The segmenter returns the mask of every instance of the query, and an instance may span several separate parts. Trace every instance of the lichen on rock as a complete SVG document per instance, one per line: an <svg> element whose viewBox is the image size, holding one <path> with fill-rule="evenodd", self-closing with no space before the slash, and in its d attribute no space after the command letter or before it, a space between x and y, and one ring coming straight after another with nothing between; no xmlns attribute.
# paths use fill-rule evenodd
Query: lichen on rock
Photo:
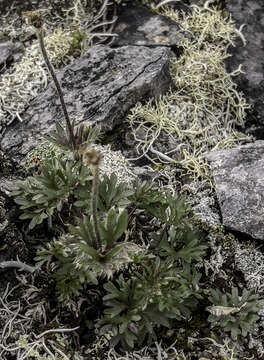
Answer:
<svg viewBox="0 0 264 360"><path fill-rule="evenodd" d="M137 144L137 150L140 156L144 155L154 162L163 162L165 157L158 156L160 142L166 142L166 138L174 137L174 143L164 155L169 155L169 162L182 165L193 178L210 178L210 172L203 155L210 150L231 148L243 142L251 140L236 130L235 126L244 126L246 111L249 107L242 93L238 92L232 78L242 72L241 67L228 74L223 63L228 56L228 47L238 35L243 36L235 27L234 22L229 18L225 18L216 10L209 10L194 6L191 14L186 15L167 8L161 12L175 21L184 31L189 33L190 37L183 40L179 45L182 46L183 51L179 58L171 60L170 72L176 89L156 101L150 101L146 104L137 104L127 118Z"/></svg>

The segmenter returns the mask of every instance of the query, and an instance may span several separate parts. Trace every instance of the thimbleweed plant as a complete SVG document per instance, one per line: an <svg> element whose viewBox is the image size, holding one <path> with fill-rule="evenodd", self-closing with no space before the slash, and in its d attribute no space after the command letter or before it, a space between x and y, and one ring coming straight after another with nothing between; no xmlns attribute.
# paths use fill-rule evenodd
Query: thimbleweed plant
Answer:
<svg viewBox="0 0 264 360"><path fill-rule="evenodd" d="M127 242L126 235L128 220L127 212L124 210L120 212L118 209L113 208L104 214L100 213L100 219L96 224L98 232L99 240L96 238L95 227L95 223L92 216L85 216L81 219L76 219L74 223L68 226L68 232L60 237L58 240L54 240L45 247L41 247L36 258L41 264L56 260L56 271L53 275L57 283L57 290L60 300L68 299L73 295L78 295L81 289L88 284L98 285L98 280L106 278L109 279L113 277L114 273L125 268L126 265L133 262L133 257L140 253L144 253L144 249L132 242Z"/></svg>
<svg viewBox="0 0 264 360"><path fill-rule="evenodd" d="M188 320L201 297L199 293L199 282L201 275L190 264L194 258L203 255L207 246L196 243L197 233L189 232L189 238L193 248L197 247L196 251L185 251L185 243L178 244L178 257L172 250L174 243L171 244L171 251L164 252L162 241L155 242L155 246L151 246L153 233L148 234L148 249L144 256L133 256L133 265L126 274L127 279L122 275L114 282L108 282L103 286L107 292L103 299L106 306L103 319L99 322L102 332L109 331L112 335L112 345L121 342L123 347L133 348L135 344L140 345L146 340L149 344L157 339L157 333L161 327L170 328L174 320ZM179 200L172 202L172 197L163 193L163 202L159 205L164 207L169 215L160 220L161 213L159 206L152 208L157 210L156 217L153 210L154 219L160 223L159 229L157 236L161 234L165 237L174 237L177 231L184 231L184 218L188 212L185 203ZM139 194L149 194L154 190L144 184L144 188L140 187L131 198L137 199L137 202L148 207L150 199L139 201ZM157 198L161 198L162 193L155 190L156 197L155 201L158 206ZM187 233L189 227L185 226Z"/></svg>
<svg viewBox="0 0 264 360"><path fill-rule="evenodd" d="M21 216L21 219L31 219L29 226L31 230L37 225L42 223L47 217L50 221L55 210L60 213L64 206L72 196L77 187L83 185L88 186L87 182L89 178L87 170L82 163L77 161L80 157L85 149L89 147L99 136L99 129L90 127L83 124L74 130L74 121L70 120L64 99L61 87L55 73L45 48L44 40L43 19L40 11L23 12L23 17L35 28L43 58L55 85L61 104L66 124L66 131L58 121L55 120L56 130L46 136L47 140L52 143L61 148L64 152L60 152L60 156L47 160L42 167L40 176L34 177L29 177L24 181L17 182L13 195L16 196L16 201L24 212Z"/></svg>
<svg viewBox="0 0 264 360"><path fill-rule="evenodd" d="M101 297L103 309L97 323L100 333L110 333L112 346L119 343L125 348L130 349L145 342L151 343L159 338L163 328L170 328L178 321L186 321L190 319L202 295L199 282L201 277L195 266L204 255L207 247L201 240L201 235L194 229L190 220L191 214L184 200L156 188L152 185L138 182L131 186L124 183L118 183L115 175L100 177L101 153L93 148L92 144L98 136L98 129L82 125L75 129L74 124L69 118L60 86L46 53L43 39L42 20L39 13L26 13L27 18L36 29L44 59L55 83L61 102L66 124L66 130L56 121L56 131L46 137L48 141L63 149L52 157L44 157L39 171L26 179L17 183L13 194L23 213L20 218L30 220L28 228L32 229L47 219L55 234L61 234L38 249L36 259L38 267L45 265L55 280L57 295L60 301L66 301L77 296L85 297L88 286L96 287L96 291ZM251 295L244 289L241 299L236 288L230 294L225 295L218 291L213 291L209 299L214 305L208 308L210 312L209 320L213 326L220 326L234 338L253 332L259 307L255 296Z"/></svg>
<svg viewBox="0 0 264 360"><path fill-rule="evenodd" d="M244 289L241 296L238 295L239 293L237 288L233 288L231 294L224 294L218 290L211 290L211 295L209 299L213 305L206 308L210 313L208 320L211 324L212 327L222 328L226 332L230 332L233 340L236 340L241 334L244 338L248 334L252 334L256 332L256 321L260 318L257 314L261 307L260 301L257 296Z"/></svg>
<svg viewBox="0 0 264 360"><path fill-rule="evenodd" d="M126 234L128 222L128 216L126 211L113 206L107 211L98 211L97 201L99 192L102 203L109 205L109 193L105 191L108 186L112 190L116 184L116 177L112 176L110 179L105 176L102 182L100 182L99 175L99 170L101 158L101 154L97 151L93 149L89 149L83 152L81 160L77 164L81 162L83 168L90 167L92 172L92 184L82 182L82 191L86 186L86 191L90 200L90 206L82 211L90 214L81 218L76 218L73 224L69 224L67 233L61 236L59 240L54 240L52 244L48 244L46 248L41 248L38 252L37 260L42 264L51 261L54 257L58 263L57 270L54 276L57 281L57 289L60 299L66 299L73 295L78 295L81 288L90 283L98 285L98 278L111 278L115 272L121 269L127 264L132 262L132 254L137 254L143 250L137 245L126 241ZM120 198L120 190L116 192L112 191L112 200L116 197L118 205ZM117 189L124 189L124 184L118 184ZM80 180L77 176L73 175L73 178ZM79 180L76 188L78 193ZM82 203L86 206L86 202Z"/></svg>
<svg viewBox="0 0 264 360"><path fill-rule="evenodd" d="M147 259L138 270L134 272L133 277L126 281L122 275L115 283L109 281L104 287L108 294L103 298L106 307L104 314L104 319L100 322L105 324L101 330L102 332L109 331L113 334L112 341L112 346L120 341L123 347L128 347L133 348L135 343L141 345L146 339L149 344L157 340L157 332L160 327L170 328L173 320L188 320L197 304L196 296L198 295L197 289L195 289L194 284L199 282L199 277L196 277L196 281L192 283L192 276L185 278L181 269L177 267L174 261L169 258L162 260L158 257L154 259Z"/></svg>
<svg viewBox="0 0 264 360"><path fill-rule="evenodd" d="M23 212L19 219L30 219L29 229L33 229L37 225L42 223L44 219L49 218L51 221L51 217L71 206L71 202L75 189L79 187L81 183L85 183L89 188L89 180L91 176L90 172L78 162L68 158L65 160L62 155L56 158L48 159L45 161L41 167L41 173L33 176L28 176L25 180L17 182L12 195L16 196L15 201L20 207Z"/></svg>

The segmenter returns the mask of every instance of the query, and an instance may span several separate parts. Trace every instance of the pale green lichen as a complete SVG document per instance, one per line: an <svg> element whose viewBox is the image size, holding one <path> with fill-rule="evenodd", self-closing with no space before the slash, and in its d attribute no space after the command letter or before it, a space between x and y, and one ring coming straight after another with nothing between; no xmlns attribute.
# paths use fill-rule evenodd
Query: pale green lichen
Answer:
<svg viewBox="0 0 264 360"><path fill-rule="evenodd" d="M30 341L29 335L20 335L19 339L17 340L16 344L20 351L20 355L19 359L45 360L67 360L71 359L76 360L81 360L84 358L76 352L71 354L65 349L69 349L68 339L59 334L55 334L52 340L47 340L48 346L43 339L43 341L38 340L34 341Z"/></svg>
<svg viewBox="0 0 264 360"><path fill-rule="evenodd" d="M187 13L175 11L169 7L164 7L160 9L160 13L178 23L178 24L182 30L188 33L193 41L192 45L196 47L207 45L206 43L212 43L216 45L222 45L222 46L230 44L234 46L234 41L238 35L243 36L235 26L235 23L230 14L228 17L224 16L222 12L206 7L200 7L195 5L191 5L192 11L193 12ZM186 38L186 43L190 41Z"/></svg>
<svg viewBox="0 0 264 360"><path fill-rule="evenodd" d="M214 10L208 11L195 6L191 14L186 15L167 8L162 13L174 20L189 35L178 45L182 46L183 52L179 58L172 60L170 69L176 90L156 101L150 100L146 105L138 104L132 109L128 118L137 146L138 153L147 157L156 163L153 153L157 155L156 159L160 162L164 161L176 164L181 164L194 179L201 178L210 178L209 168L204 159L204 153L213 150L231 148L244 141L250 141L249 138L235 130L235 126L243 127L247 110L249 106L244 99L243 94L237 91L233 78L242 72L240 67L231 73L227 73L223 61L228 57L227 50L237 36L237 31L232 20L228 18L223 18L219 12ZM155 151L155 145L164 131L167 137L173 136L178 142L176 156L170 155L168 159Z"/></svg>
<svg viewBox="0 0 264 360"><path fill-rule="evenodd" d="M53 360L52 357L44 353L44 354L39 353L43 351L41 348L41 344L37 343L33 343L33 344L29 342L28 337L27 335L20 335L20 336L16 343L19 347L23 352L23 356L27 355L26 356L31 358L35 360ZM58 360L65 360L66 358L59 357Z"/></svg>

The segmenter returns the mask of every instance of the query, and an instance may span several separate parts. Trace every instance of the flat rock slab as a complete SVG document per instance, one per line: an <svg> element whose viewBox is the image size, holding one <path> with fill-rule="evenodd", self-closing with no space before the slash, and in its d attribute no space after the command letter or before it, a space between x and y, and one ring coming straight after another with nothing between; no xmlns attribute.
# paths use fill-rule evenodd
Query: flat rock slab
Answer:
<svg viewBox="0 0 264 360"><path fill-rule="evenodd" d="M251 236L256 239L264 240L264 147L264 141L260 140L254 143L238 147L234 149L212 152L207 154L206 158L210 164L215 182L215 187L222 215L223 225L230 230L238 231Z"/></svg>
<svg viewBox="0 0 264 360"><path fill-rule="evenodd" d="M118 36L113 43L113 46L135 45L140 46L171 46L176 52L180 42L184 39L188 38L188 34L183 32L177 24L176 22L164 16L152 13L148 8L135 4L130 4L125 6L119 15L114 31Z"/></svg>
<svg viewBox="0 0 264 360"><path fill-rule="evenodd" d="M103 132L110 131L123 122L129 109L139 101L143 101L151 97L156 98L167 91L173 84L169 72L169 59L175 55L167 48L161 47L153 48L130 46L126 46L114 49L107 46L98 45L91 48L84 56L77 60L73 64L66 67L57 75L62 87L66 104L70 117L76 119L77 125L84 122L100 124ZM33 100L26 111L20 115L24 122L17 121L12 123L6 130L1 141L1 148L18 160L24 157L32 148L38 144L43 135L54 129L55 119L65 124L59 100L53 84L51 84L48 89Z"/></svg>

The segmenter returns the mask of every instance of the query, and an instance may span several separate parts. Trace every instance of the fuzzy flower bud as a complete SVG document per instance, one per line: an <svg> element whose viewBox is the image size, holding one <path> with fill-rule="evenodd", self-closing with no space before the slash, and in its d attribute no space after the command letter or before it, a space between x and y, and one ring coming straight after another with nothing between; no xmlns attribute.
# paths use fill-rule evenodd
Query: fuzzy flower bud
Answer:
<svg viewBox="0 0 264 360"><path fill-rule="evenodd" d="M82 156L83 162L83 163L85 166L98 167L100 163L102 158L102 154L96 150L94 149L88 149L84 151Z"/></svg>
<svg viewBox="0 0 264 360"><path fill-rule="evenodd" d="M24 12L22 13L22 17L27 20L28 24L33 26L37 29L41 29L41 28L43 24L43 20L40 11L27 11L29 12Z"/></svg>

